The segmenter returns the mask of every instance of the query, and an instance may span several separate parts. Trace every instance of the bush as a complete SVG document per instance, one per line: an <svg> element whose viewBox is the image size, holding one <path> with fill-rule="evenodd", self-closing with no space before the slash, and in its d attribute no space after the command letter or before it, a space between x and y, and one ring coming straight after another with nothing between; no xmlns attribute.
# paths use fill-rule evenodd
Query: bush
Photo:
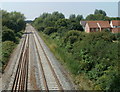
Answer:
<svg viewBox="0 0 120 92"><path fill-rule="evenodd" d="M11 53L15 47L15 43L11 41L6 41L2 43L2 60L1 60L3 67L4 69L4 67L7 63L9 59Z"/></svg>
<svg viewBox="0 0 120 92"><path fill-rule="evenodd" d="M42 26L41 25L38 29L38 31L44 31L45 28Z"/></svg>
<svg viewBox="0 0 120 92"><path fill-rule="evenodd" d="M77 21L74 22L69 25L69 29L72 30L76 30L83 31L83 29L81 25L80 26L79 22L75 22Z"/></svg>
<svg viewBox="0 0 120 92"><path fill-rule="evenodd" d="M71 30L67 32L64 39L64 43L70 42L72 44L77 41L78 41L81 35L81 32L76 30Z"/></svg>
<svg viewBox="0 0 120 92"><path fill-rule="evenodd" d="M21 32L17 32L16 35L17 37L21 38L22 37L22 33Z"/></svg>
<svg viewBox="0 0 120 92"><path fill-rule="evenodd" d="M4 26L3 28L2 37L2 41L14 41L15 42L16 41L15 34L13 30L9 29L8 28Z"/></svg>
<svg viewBox="0 0 120 92"><path fill-rule="evenodd" d="M50 35L52 33L56 32L58 30L56 28L52 27L47 27L46 29L45 27L44 33L48 35Z"/></svg>
<svg viewBox="0 0 120 92"><path fill-rule="evenodd" d="M86 34L77 32L75 31L69 31L65 37L63 44L66 44L66 45L64 45L68 52L71 53L74 59L74 61L77 60L75 61L79 60L79 65L76 69L79 67L79 72L81 73L85 73L88 77L90 79L94 81L96 85L95 84L95 88L98 88L104 90L109 90L111 92L112 89L113 91L119 89L119 83L120 82L115 80L117 79L119 80L120 78L117 74L117 72L115 73L113 73L109 67L112 67L112 70L115 70L115 68L117 65L118 60L119 52L118 48L119 42L113 42L114 38L116 38L116 35L112 34L108 32L103 32ZM76 37L77 35L77 40L75 39L73 39L75 35ZM70 43L72 40L75 43ZM105 72L105 71L108 71L106 75ZM79 40L80 37L83 40ZM68 46L71 48L73 49L69 49ZM115 85L114 87L111 85ZM67 45L68 44L69 42L69 45ZM115 77L110 77L113 76ZM75 63L77 62L73 62Z"/></svg>
<svg viewBox="0 0 120 92"><path fill-rule="evenodd" d="M2 25L5 26L6 26L10 29L14 30L14 32L18 32L25 29L26 24L24 20L25 20L25 19L24 15L19 12L13 12L9 13L3 10L1 10L2 14Z"/></svg>

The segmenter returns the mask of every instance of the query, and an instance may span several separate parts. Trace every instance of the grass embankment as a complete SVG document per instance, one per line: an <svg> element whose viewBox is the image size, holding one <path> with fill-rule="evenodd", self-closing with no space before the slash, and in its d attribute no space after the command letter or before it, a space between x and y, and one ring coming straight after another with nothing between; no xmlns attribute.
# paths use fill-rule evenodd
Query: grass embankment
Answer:
<svg viewBox="0 0 120 92"><path fill-rule="evenodd" d="M4 41L6 42L2 42L2 57L0 61L2 61L1 66L2 66L2 70L4 73L4 70L9 60L11 54L16 46L16 44L14 42L10 41Z"/></svg>
<svg viewBox="0 0 120 92"><path fill-rule="evenodd" d="M74 60L73 56L71 55L73 54L68 53L65 48L61 47L58 45L57 46L58 42L52 39L47 35L43 34L45 33L39 32L39 34L46 44L48 46L55 56L60 62L64 67L66 69L68 70L66 71L69 71L72 78L75 84L76 86L77 84L77 88L81 90L91 90L93 89L92 85L93 86L92 80L91 82L84 74L78 74L80 75L74 74L80 69L76 69L79 67L79 62Z"/></svg>

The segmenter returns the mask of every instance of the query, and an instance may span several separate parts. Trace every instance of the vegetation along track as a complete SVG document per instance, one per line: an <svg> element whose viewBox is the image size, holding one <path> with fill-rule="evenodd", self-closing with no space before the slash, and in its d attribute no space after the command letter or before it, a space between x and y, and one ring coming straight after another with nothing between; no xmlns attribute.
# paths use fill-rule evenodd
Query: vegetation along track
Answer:
<svg viewBox="0 0 120 92"><path fill-rule="evenodd" d="M61 90L62 92L63 89L61 84L58 78L56 73L55 72L49 59L48 60L48 56L46 54L45 50L44 50L42 45L41 44L38 34L34 29L34 31L32 30L33 31L33 35L34 37L35 43L37 50L38 55L39 57L39 61L41 68L42 74L44 85L46 91L53 90ZM43 53L45 58L46 58L44 62L42 62L40 53ZM39 46L42 50L41 49L42 52L39 51Z"/></svg>
<svg viewBox="0 0 120 92"><path fill-rule="evenodd" d="M18 90L27 91L27 87L28 77L28 69L29 57L29 53L28 55L29 51L29 35L27 32L25 35L25 39L23 43L21 55L20 54L19 62L17 67L17 71L16 72L15 77L12 88L12 92L14 92Z"/></svg>

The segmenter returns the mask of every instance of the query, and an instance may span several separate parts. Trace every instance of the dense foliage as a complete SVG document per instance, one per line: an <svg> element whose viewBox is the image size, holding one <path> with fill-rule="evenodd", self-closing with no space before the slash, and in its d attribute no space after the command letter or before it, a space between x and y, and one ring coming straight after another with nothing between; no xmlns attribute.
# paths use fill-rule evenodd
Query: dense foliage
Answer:
<svg viewBox="0 0 120 92"><path fill-rule="evenodd" d="M15 43L11 41L4 41L2 44L2 61L1 59L2 63L2 68L3 70L8 62L9 58L9 57L15 46Z"/></svg>
<svg viewBox="0 0 120 92"><path fill-rule="evenodd" d="M85 20L109 20L107 21L114 20L120 20L120 17L108 17L105 11L96 9L94 12L94 14L91 14L87 16Z"/></svg>
<svg viewBox="0 0 120 92"><path fill-rule="evenodd" d="M105 16L107 15L105 11L96 9L94 12L94 14L101 14Z"/></svg>
<svg viewBox="0 0 120 92"><path fill-rule="evenodd" d="M24 19L25 21L25 19L24 15L19 12L12 12L10 13L6 11L2 10L1 9L0 13L2 13L2 58L0 58L0 62L2 62L3 69L3 71L9 59L10 55L14 48L17 43L19 43L19 39L21 38L23 31L21 30L24 30L26 25Z"/></svg>
<svg viewBox="0 0 120 92"><path fill-rule="evenodd" d="M25 28L25 24L24 19L25 19L24 15L19 12L13 12L9 13L5 11L2 10L1 13L2 11L2 25L5 26L6 26L10 29L14 30L14 32L18 32L24 29Z"/></svg>
<svg viewBox="0 0 120 92"><path fill-rule="evenodd" d="M63 28L70 30L74 30L72 29L77 30L83 31L82 26L80 26L79 21L84 18L80 15L76 16L78 17L74 16L74 18L72 14L70 18L71 19L65 19L64 15L62 13L56 12L51 13L53 14L48 13L44 13L39 17L34 20L34 26L39 30L37 31L41 31L46 30L44 32L47 34L51 33L50 34L53 32L57 31L61 32L58 30L63 29L65 29Z"/></svg>
<svg viewBox="0 0 120 92"><path fill-rule="evenodd" d="M94 85L93 89L98 90L106 90L109 92L117 92L120 88L120 74L118 73L119 67L118 68L119 62L119 58L120 54L119 51L118 46L120 46L120 34L113 34L109 32L102 32L90 33L88 34L84 32L79 22L83 17L79 15L78 16L77 18L75 14L70 15L69 19L65 19L64 17L60 17L61 15L64 16L63 14L57 12L55 13L58 15L45 13L36 19L33 24L38 30L42 32L43 36L46 40L47 43L50 48L55 54L56 57L66 65L67 65L70 71L75 75L84 74L90 80L95 84L92 85ZM85 18L88 20L98 20L96 19L102 20L106 19L109 20L114 19L118 19L116 18L112 18L105 16L107 15L104 11L100 10L95 10L95 14L89 15ZM54 19L50 19L53 18L54 16Z"/></svg>

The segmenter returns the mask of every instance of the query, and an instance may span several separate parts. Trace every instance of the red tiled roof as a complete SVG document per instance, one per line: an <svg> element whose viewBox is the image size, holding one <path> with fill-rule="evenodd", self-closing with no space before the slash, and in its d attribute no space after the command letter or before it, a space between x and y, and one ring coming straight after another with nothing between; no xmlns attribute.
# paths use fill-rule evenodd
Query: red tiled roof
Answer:
<svg viewBox="0 0 120 92"><path fill-rule="evenodd" d="M92 28L99 28L97 24L97 21L87 21L89 27Z"/></svg>
<svg viewBox="0 0 120 92"><path fill-rule="evenodd" d="M113 28L112 31L112 33L118 33L119 32L120 34L120 28Z"/></svg>
<svg viewBox="0 0 120 92"><path fill-rule="evenodd" d="M99 26L100 26L101 28L110 28L111 26L110 26L109 21L87 21L87 22L90 28L99 28ZM100 25L98 26L98 25Z"/></svg>
<svg viewBox="0 0 120 92"><path fill-rule="evenodd" d="M98 21L99 24L101 28L111 28L110 23L109 25L109 21Z"/></svg>
<svg viewBox="0 0 120 92"><path fill-rule="evenodd" d="M120 26L120 20L112 20L113 27L114 26Z"/></svg>

